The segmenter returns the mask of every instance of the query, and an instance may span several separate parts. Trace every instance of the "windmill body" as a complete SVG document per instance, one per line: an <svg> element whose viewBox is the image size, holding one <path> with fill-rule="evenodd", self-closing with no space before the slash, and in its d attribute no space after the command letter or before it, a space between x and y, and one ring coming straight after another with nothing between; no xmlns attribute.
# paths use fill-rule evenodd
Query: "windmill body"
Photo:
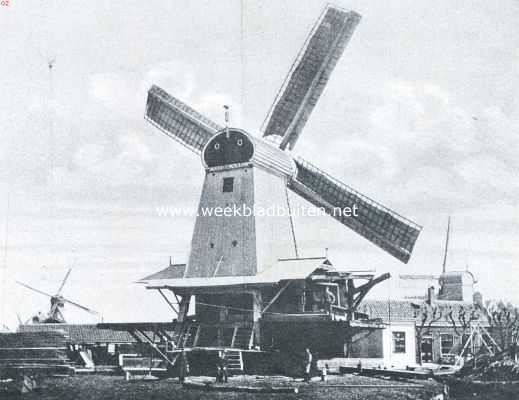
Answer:
<svg viewBox="0 0 519 400"><path fill-rule="evenodd" d="M248 349L269 346L290 346L295 333L300 336L301 325L288 324L289 320L302 322L309 341L322 341L323 329L332 335L328 345L341 352L344 347L344 328L326 324L343 320L352 329L356 308L370 289L390 275L385 274L375 279L374 274L340 271L325 257L299 258L290 216L236 215L234 209L289 209L288 190L298 195L402 262L408 262L421 227L331 176L292 152L329 78L360 19L357 13L328 5L315 24L297 57L263 124L263 137L259 138L239 129L220 126L156 85L148 91L145 117L148 122L201 158L205 176L187 264L174 265L141 280L151 289L172 291L177 301L179 326L176 348L196 347ZM354 207L358 208L358 216L345 215L335 211ZM217 208L230 210L230 215L213 215Z"/></svg>
<svg viewBox="0 0 519 400"><path fill-rule="evenodd" d="M288 213L284 212L280 216L266 215L277 210L287 211L286 176L274 173L254 161L255 146L253 141L244 131L229 129L216 134L207 144L203 152L203 160L206 170L191 246L189 261L184 278L206 278L232 276L253 276L273 266L279 258L295 258L295 245Z"/></svg>

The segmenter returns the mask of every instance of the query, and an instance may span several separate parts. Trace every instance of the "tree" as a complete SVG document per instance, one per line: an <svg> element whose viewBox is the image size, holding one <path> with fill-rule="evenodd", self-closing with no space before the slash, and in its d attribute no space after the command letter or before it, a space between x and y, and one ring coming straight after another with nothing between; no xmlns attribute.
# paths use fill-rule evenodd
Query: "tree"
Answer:
<svg viewBox="0 0 519 400"><path fill-rule="evenodd" d="M498 341L501 348L505 351L509 351L514 358L517 359L518 352L519 330L519 309L510 303L505 304L503 301L487 301L486 304L485 311L490 327L492 333Z"/></svg>
<svg viewBox="0 0 519 400"><path fill-rule="evenodd" d="M421 365L422 363L421 345L423 336L430 333L431 326L436 322L440 321L443 315L442 310L434 303L425 302L419 305L415 305L416 333L417 339L418 353L418 364Z"/></svg>
<svg viewBox="0 0 519 400"><path fill-rule="evenodd" d="M455 334L462 337L469 330L471 323L479 318L479 314L475 307L471 305L466 305L460 304L455 307L426 301L419 305L415 305L416 332L418 351L418 363L422 364L421 344L423 336L431 333L431 327L436 323L440 322L442 319L451 325Z"/></svg>

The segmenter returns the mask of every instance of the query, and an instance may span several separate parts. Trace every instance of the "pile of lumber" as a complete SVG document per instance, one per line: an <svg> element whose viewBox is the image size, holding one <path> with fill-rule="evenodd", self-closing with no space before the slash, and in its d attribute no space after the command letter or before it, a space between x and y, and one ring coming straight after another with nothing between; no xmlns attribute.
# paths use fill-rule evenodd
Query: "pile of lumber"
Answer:
<svg viewBox="0 0 519 400"><path fill-rule="evenodd" d="M67 346L67 337L63 331L50 331L48 332L21 332L0 334L0 376L9 376L28 373L28 371L38 372L39 374L60 373L68 373L70 369L70 362L66 354Z"/></svg>

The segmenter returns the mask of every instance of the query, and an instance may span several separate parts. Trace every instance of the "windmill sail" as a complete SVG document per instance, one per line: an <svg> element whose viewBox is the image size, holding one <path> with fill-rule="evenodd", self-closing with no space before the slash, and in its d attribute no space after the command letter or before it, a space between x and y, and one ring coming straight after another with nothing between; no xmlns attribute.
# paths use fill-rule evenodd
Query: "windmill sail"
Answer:
<svg viewBox="0 0 519 400"><path fill-rule="evenodd" d="M53 298L53 295L47 293L35 288L28 285L22 282L18 281L16 281L16 283L28 289L46 296L49 297Z"/></svg>
<svg viewBox="0 0 519 400"><path fill-rule="evenodd" d="M72 270L72 268L69 268L59 288L58 289L57 294L59 295L63 289L70 274Z"/></svg>
<svg viewBox="0 0 519 400"><path fill-rule="evenodd" d="M162 89L155 85L149 90L146 108L145 119L172 138L178 141L192 151L199 154L207 141L218 131L222 128L199 113L184 103L172 96Z"/></svg>
<svg viewBox="0 0 519 400"><path fill-rule="evenodd" d="M344 184L299 157L295 161L297 169L296 175L290 184L290 188L295 192L318 207L322 207L334 218L406 264L409 260L415 243L421 230L420 226L365 196ZM353 208L356 204L358 211L358 217L344 215L337 210L347 207Z"/></svg>
<svg viewBox="0 0 519 400"><path fill-rule="evenodd" d="M79 308L92 314L98 314L98 312L94 310L81 305L77 303L62 297L61 299L62 301L72 305Z"/></svg>
<svg viewBox="0 0 519 400"><path fill-rule="evenodd" d="M291 151L324 89L355 28L361 17L355 12L327 6L314 26L282 86L266 118L262 129L265 140L250 138L254 145L252 163L270 173L281 177L290 189L315 205L324 208L331 216L398 259L407 263L420 232L421 227L333 178L305 161L283 151L288 147ZM195 153L200 154L211 138L222 128L158 87L154 86L149 90L145 118L169 136L178 141ZM350 217L335 211L354 206L358 207L358 216Z"/></svg>
<svg viewBox="0 0 519 400"><path fill-rule="evenodd" d="M341 56L356 26L360 20L360 15L352 11L346 11L327 6L310 34L268 114L264 124L264 137L274 135L281 137L280 149L284 149L288 146L292 149L325 87L330 76L338 60Z"/></svg>

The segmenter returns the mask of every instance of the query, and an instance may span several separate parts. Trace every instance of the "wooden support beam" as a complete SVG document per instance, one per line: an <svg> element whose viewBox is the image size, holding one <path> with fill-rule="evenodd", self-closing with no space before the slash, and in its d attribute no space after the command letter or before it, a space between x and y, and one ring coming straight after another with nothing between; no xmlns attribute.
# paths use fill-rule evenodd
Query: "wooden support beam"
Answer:
<svg viewBox="0 0 519 400"><path fill-rule="evenodd" d="M359 293L353 304L354 310L360 305L360 303L364 298L372 287L381 282L390 278L390 273L386 273L362 285L355 289L355 291Z"/></svg>
<svg viewBox="0 0 519 400"><path fill-rule="evenodd" d="M139 333L138 334L143 336L148 343L154 343L154 341L152 341L152 339L147 336L143 330L137 329L134 331Z"/></svg>
<svg viewBox="0 0 519 400"><path fill-rule="evenodd" d="M389 273L385 273L376 278L372 279L366 283L354 289L355 294L356 293L371 289L373 286L381 282L390 278L390 274Z"/></svg>
<svg viewBox="0 0 519 400"><path fill-rule="evenodd" d="M178 310L171 302L162 291L160 288L158 289L157 289L160 294L164 299L170 307L177 315L178 317L179 312Z"/></svg>
<svg viewBox="0 0 519 400"><path fill-rule="evenodd" d="M273 297L267 305L265 306L261 312L262 316L272 305L281 295L288 287L292 281L287 281L279 290Z"/></svg>
<svg viewBox="0 0 519 400"><path fill-rule="evenodd" d="M190 300L192 295L188 293L187 295L183 296L179 304L179 311L178 316L177 318L178 322L183 322L189 310Z"/></svg>
<svg viewBox="0 0 519 400"><path fill-rule="evenodd" d="M238 326L235 326L233 331L233 335L231 341L231 347L235 347L234 346L235 339L239 328Z"/></svg>
<svg viewBox="0 0 519 400"><path fill-rule="evenodd" d="M196 347L197 344L199 339L201 327L200 325L197 325L195 337L193 343L193 347Z"/></svg>

